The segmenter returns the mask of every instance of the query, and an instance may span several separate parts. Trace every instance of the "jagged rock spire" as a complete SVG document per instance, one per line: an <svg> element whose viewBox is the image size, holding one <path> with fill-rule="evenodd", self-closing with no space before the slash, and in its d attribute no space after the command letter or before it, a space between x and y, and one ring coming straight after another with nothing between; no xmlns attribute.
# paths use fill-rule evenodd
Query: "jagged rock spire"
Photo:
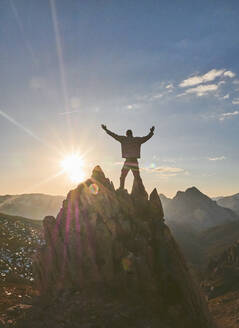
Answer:
<svg viewBox="0 0 239 328"><path fill-rule="evenodd" d="M154 188L150 195L149 199L152 209L153 213L154 211L155 216L159 216L157 217L162 220L164 217L164 213L161 201L157 191L156 188Z"/></svg>
<svg viewBox="0 0 239 328"><path fill-rule="evenodd" d="M39 251L35 263L35 280L43 295L55 295L58 290L88 290L93 295L109 288L115 296L120 293L122 299L127 300L129 294L137 299L143 294L145 298L145 305L151 304L152 300L156 300L153 306L157 322L157 327L184 328L214 328L205 301L201 295L198 287L192 279L184 259L167 226L160 221L163 217L162 203L155 188L151 194L149 200L144 196L144 186L137 186L139 193L133 192L134 197L127 194L123 196L113 190L112 185L98 165L94 170L91 178L69 193L56 220L52 217L45 217L44 224L46 243ZM91 182L99 185L99 193L90 192ZM140 326L132 324L130 327Z"/></svg>
<svg viewBox="0 0 239 328"><path fill-rule="evenodd" d="M106 178L104 173L100 166L98 165L93 169L92 173L91 178L93 181L93 182L97 182L103 185L103 186L112 190L114 190L114 186L112 182L107 178Z"/></svg>
<svg viewBox="0 0 239 328"><path fill-rule="evenodd" d="M143 184L142 180L140 179L136 180L138 179L134 178L131 194L131 196L135 199L143 199L148 200L148 195Z"/></svg>

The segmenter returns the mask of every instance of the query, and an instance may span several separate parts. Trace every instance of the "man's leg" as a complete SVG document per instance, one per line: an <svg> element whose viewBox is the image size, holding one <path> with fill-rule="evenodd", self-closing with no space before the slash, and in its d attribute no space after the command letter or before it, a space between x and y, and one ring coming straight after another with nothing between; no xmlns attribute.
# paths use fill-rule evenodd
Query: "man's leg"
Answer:
<svg viewBox="0 0 239 328"><path fill-rule="evenodd" d="M139 182L143 182L142 181L140 174L139 168L138 161L136 158L132 163L131 169L135 179Z"/></svg>
<svg viewBox="0 0 239 328"><path fill-rule="evenodd" d="M123 166L121 171L120 182L120 189L124 189L125 180L128 173L130 169L127 164L128 164L127 161L128 160L126 160Z"/></svg>

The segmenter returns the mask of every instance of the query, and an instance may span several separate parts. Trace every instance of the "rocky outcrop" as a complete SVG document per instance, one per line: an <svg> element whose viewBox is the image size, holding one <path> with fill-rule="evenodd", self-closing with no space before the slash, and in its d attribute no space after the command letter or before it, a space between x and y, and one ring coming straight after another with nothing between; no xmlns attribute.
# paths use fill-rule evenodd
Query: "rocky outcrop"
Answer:
<svg viewBox="0 0 239 328"><path fill-rule="evenodd" d="M184 259L168 228L164 222L164 216L162 204L155 188L148 199L143 188L133 188L133 195L121 190L115 190L113 185L98 165L94 170L90 179L81 184L74 190L70 191L56 219L50 215L43 220L46 245L40 249L35 264L35 276L38 287L42 295L56 300L57 295L61 292L75 290L81 298L85 293L92 299L96 300L101 294L102 300L106 290L110 291L111 303L119 302L128 306L138 306L137 315L129 314L131 322L124 322L124 327L136 327L205 328L214 327L207 309L206 303L197 286L192 279L189 272ZM110 326L106 323L101 327L118 327L117 319L111 323L114 314L111 312ZM150 319L142 318L143 312L150 313ZM83 327L97 327L97 319L94 324ZM103 313L109 311L101 304ZM129 305L129 299L134 300ZM58 301L54 301L55 307Z"/></svg>

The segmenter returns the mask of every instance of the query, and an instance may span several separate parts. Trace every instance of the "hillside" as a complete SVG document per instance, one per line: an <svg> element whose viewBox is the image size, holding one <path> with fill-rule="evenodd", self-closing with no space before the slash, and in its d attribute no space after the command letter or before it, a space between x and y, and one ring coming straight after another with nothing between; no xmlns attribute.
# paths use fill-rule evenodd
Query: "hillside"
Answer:
<svg viewBox="0 0 239 328"><path fill-rule="evenodd" d="M0 269L1 281L22 282L29 282L33 281L32 268L32 258L43 241L42 234L41 222L28 219L22 217L12 216L0 213Z"/></svg>
<svg viewBox="0 0 239 328"><path fill-rule="evenodd" d="M0 196L0 212L12 215L20 216L29 218L37 220L41 220L47 215L56 215L58 212L64 199L64 196L55 196L43 194L36 193L34 194L8 195Z"/></svg>

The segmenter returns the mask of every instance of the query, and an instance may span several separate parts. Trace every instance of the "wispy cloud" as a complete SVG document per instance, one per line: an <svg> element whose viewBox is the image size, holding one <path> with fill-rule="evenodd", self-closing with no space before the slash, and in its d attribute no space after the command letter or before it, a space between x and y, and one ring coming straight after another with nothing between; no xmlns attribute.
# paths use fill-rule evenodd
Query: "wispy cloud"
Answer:
<svg viewBox="0 0 239 328"><path fill-rule="evenodd" d="M222 121L228 118L230 118L239 114L239 111L236 111L232 112L222 113L219 118L220 121Z"/></svg>
<svg viewBox="0 0 239 328"><path fill-rule="evenodd" d="M189 94L196 94L198 96L203 96L209 93L210 92L216 91L218 89L218 85L216 84L209 84L207 85L200 85L196 87L187 89L184 93L179 96L181 96Z"/></svg>
<svg viewBox="0 0 239 328"><path fill-rule="evenodd" d="M177 173L185 171L183 170L185 169L174 167L156 167L154 170L158 172L167 173Z"/></svg>
<svg viewBox="0 0 239 328"><path fill-rule="evenodd" d="M229 71L225 72L225 69L215 70L217 69L213 69L203 75L196 75L186 79L182 81L179 85L181 87L189 87L203 83L211 82L212 81L226 73L228 74L225 76L228 76L231 74L235 74Z"/></svg>
<svg viewBox="0 0 239 328"><path fill-rule="evenodd" d="M189 173L182 168L165 166L161 166L163 167L158 167L142 168L145 170L151 172L155 172L159 174L160 176L165 177L170 177L175 176L181 174L185 174Z"/></svg>
<svg viewBox="0 0 239 328"><path fill-rule="evenodd" d="M131 104L126 105L126 108L130 110L136 109L140 107L140 105L135 103Z"/></svg>
<svg viewBox="0 0 239 328"><path fill-rule="evenodd" d="M232 104L237 105L239 104L239 98L236 98L232 100Z"/></svg>
<svg viewBox="0 0 239 328"><path fill-rule="evenodd" d="M229 99L229 94L226 94L226 95L221 98L223 99Z"/></svg>
<svg viewBox="0 0 239 328"><path fill-rule="evenodd" d="M224 69L217 70L215 69L210 70L210 71L203 75L196 75L188 78L182 81L179 85L181 87L189 87L200 84L210 82L214 80L218 77L222 77L223 76L231 78L235 77L236 74L235 73L230 71L227 71Z"/></svg>
<svg viewBox="0 0 239 328"><path fill-rule="evenodd" d="M166 85L165 89L166 87L166 89L170 89L170 90L174 88L174 87L172 83L168 83L170 84Z"/></svg>
<svg viewBox="0 0 239 328"><path fill-rule="evenodd" d="M211 157L207 159L210 161L221 161L226 159L226 157L224 156L220 156L216 157Z"/></svg>
<svg viewBox="0 0 239 328"><path fill-rule="evenodd" d="M77 110L72 110L74 111L62 112L58 114L61 115L67 115L75 113L79 113L79 111Z"/></svg>

